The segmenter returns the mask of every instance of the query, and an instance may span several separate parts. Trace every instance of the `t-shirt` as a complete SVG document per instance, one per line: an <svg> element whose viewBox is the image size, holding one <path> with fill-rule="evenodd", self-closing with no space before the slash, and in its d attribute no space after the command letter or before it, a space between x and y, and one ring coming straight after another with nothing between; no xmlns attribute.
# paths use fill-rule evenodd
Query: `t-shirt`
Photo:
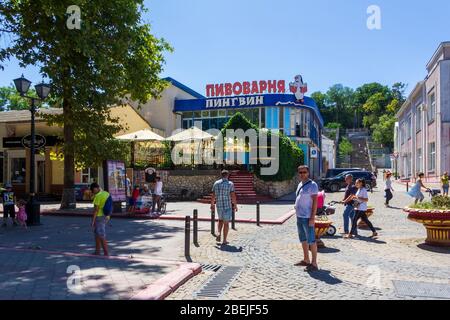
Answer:
<svg viewBox="0 0 450 320"><path fill-rule="evenodd" d="M359 197L368 199L368 194L366 189L364 188L358 189L356 195L359 199ZM368 206L367 203L368 202L363 202L358 199L357 200L359 203L357 210L362 211L367 211Z"/></svg>
<svg viewBox="0 0 450 320"><path fill-rule="evenodd" d="M442 185L447 186L449 185L449 177L442 176L441 180L442 184Z"/></svg>
<svg viewBox="0 0 450 320"><path fill-rule="evenodd" d="M385 182L385 190L391 190L392 188L392 183L391 179L387 179Z"/></svg>
<svg viewBox="0 0 450 320"><path fill-rule="evenodd" d="M356 194L358 189L357 189L355 185L351 184L352 185L347 185L345 192L344 199L346 199L351 196L349 195L354 195ZM352 204L351 200L350 202L345 205L350 205Z"/></svg>
<svg viewBox="0 0 450 320"><path fill-rule="evenodd" d="M108 192L104 191L101 191L95 195L93 202L93 204L99 208L99 210L97 214L97 217L101 217L104 216L103 208L110 194Z"/></svg>
<svg viewBox="0 0 450 320"><path fill-rule="evenodd" d="M162 191L163 186L162 181L158 181L159 182L156 182L154 194L155 192L155 195L160 195L158 196L162 195L163 192Z"/></svg>
<svg viewBox="0 0 450 320"><path fill-rule="evenodd" d="M310 218L312 209L313 201L311 197L318 194L319 189L315 182L311 181L310 183L305 182L305 186L302 188L304 182L299 183L296 193L295 209L296 211L297 217L302 218Z"/></svg>
<svg viewBox="0 0 450 320"><path fill-rule="evenodd" d="M3 191L1 194L2 202L4 206L10 206L15 204L14 201L14 193L13 191L7 192L9 191Z"/></svg>

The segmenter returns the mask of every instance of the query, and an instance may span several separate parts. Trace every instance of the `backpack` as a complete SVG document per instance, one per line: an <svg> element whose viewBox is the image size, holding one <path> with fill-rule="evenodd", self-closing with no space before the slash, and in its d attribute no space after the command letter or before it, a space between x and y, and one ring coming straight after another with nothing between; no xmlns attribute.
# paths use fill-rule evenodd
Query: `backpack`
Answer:
<svg viewBox="0 0 450 320"><path fill-rule="evenodd" d="M105 203L103 208L103 212L105 216L110 216L112 214L113 210L113 201L111 195L109 195Z"/></svg>

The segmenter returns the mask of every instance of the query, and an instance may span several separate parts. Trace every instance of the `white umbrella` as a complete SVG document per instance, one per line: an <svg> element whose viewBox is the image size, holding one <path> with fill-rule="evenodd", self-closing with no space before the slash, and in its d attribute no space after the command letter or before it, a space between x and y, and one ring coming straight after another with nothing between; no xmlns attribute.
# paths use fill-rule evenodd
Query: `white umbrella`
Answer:
<svg viewBox="0 0 450 320"><path fill-rule="evenodd" d="M128 141L140 142L149 141L164 141L164 138L159 135L148 129L144 129L139 131L131 133L116 137L116 139Z"/></svg>
<svg viewBox="0 0 450 320"><path fill-rule="evenodd" d="M192 127L192 128L184 130L173 135L165 139L167 141L171 141L175 142L193 140L207 140L212 139L215 137L214 136L208 133L203 131L196 127Z"/></svg>

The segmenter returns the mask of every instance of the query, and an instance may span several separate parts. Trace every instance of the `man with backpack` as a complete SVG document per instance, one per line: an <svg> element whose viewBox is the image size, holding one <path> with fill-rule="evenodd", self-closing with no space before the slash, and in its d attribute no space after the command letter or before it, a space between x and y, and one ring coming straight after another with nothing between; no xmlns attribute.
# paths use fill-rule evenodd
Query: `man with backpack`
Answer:
<svg viewBox="0 0 450 320"><path fill-rule="evenodd" d="M93 203L94 205L94 209L92 223L91 225L94 231L96 247L95 251L95 255L100 255L101 248L103 248L104 255L108 257L108 248L106 238L106 225L109 219L112 212L112 199L109 193L100 189L99 185L96 183L91 183L90 189L94 195Z"/></svg>

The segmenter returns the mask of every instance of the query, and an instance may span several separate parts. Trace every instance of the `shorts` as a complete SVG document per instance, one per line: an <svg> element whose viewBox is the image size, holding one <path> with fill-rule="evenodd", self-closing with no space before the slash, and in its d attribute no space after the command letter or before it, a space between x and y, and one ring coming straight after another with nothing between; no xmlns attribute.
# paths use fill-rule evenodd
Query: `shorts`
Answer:
<svg viewBox="0 0 450 320"><path fill-rule="evenodd" d="M104 216L99 216L101 217L96 217L95 219L94 234L98 237L105 239L106 237L106 219L108 219Z"/></svg>
<svg viewBox="0 0 450 320"><path fill-rule="evenodd" d="M449 185L443 185L443 192L445 193L449 193Z"/></svg>
<svg viewBox="0 0 450 320"><path fill-rule="evenodd" d="M15 206L13 205L5 205L3 209L4 213L3 216L6 220L8 217L8 216L12 218L13 220L15 217Z"/></svg>
<svg viewBox="0 0 450 320"><path fill-rule="evenodd" d="M308 218L303 218L297 217L297 226L299 238L300 242L306 242L310 245L316 243L315 234L315 227L313 226L309 226L309 223L310 219Z"/></svg>
<svg viewBox="0 0 450 320"><path fill-rule="evenodd" d="M217 210L218 214L219 220L223 221L228 222L232 220L232 210L230 207L229 209L225 209Z"/></svg>

